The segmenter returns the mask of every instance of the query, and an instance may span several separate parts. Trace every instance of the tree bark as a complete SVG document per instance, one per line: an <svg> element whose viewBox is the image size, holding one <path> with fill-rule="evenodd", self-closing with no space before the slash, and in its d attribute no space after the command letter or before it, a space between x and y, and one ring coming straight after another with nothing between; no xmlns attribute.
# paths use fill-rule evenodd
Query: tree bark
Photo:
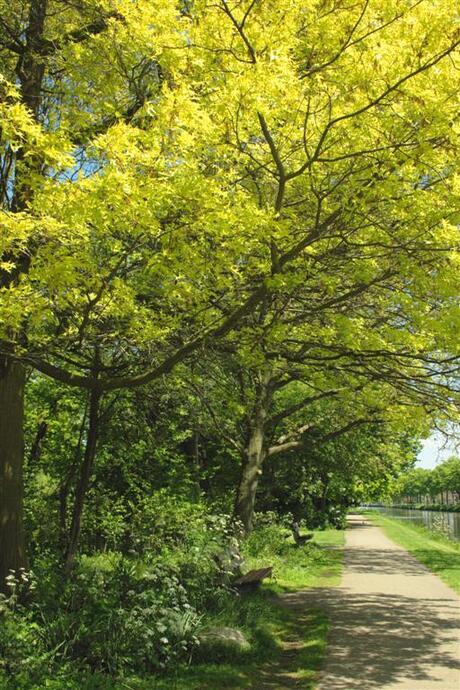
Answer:
<svg viewBox="0 0 460 690"><path fill-rule="evenodd" d="M263 375L257 388L256 403L253 416L250 425L246 450L242 458L241 475L236 498L234 512L235 517L241 521L244 530L247 534L252 530L256 496L259 481L264 461L267 455L266 440L266 424L272 400L272 392L269 374Z"/></svg>
<svg viewBox="0 0 460 690"><path fill-rule="evenodd" d="M0 360L0 532L0 591L7 591L5 579L12 570L17 571L21 568L27 568L27 563L23 519L23 455L24 451L23 422L25 371L23 365L3 356Z"/></svg>
<svg viewBox="0 0 460 690"><path fill-rule="evenodd" d="M34 441L31 448L29 458L29 467L33 467L39 462L41 454L42 448L42 442L46 434L48 427L47 422L41 421L38 425Z"/></svg>
<svg viewBox="0 0 460 690"><path fill-rule="evenodd" d="M16 73L20 82L23 101L31 111L37 120L42 100L42 86L45 70L45 61L40 54L40 45L43 40L47 11L48 0L33 0L30 5L27 27L25 31L25 36L26 42L24 50L17 63L16 68Z"/></svg>
<svg viewBox="0 0 460 690"><path fill-rule="evenodd" d="M65 561L64 570L66 575L69 575L73 566L77 552L81 529L81 523L85 499L91 476L96 453L100 419L99 412L101 393L96 387L90 392L88 432L84 456L80 471L80 475L76 490L71 523L65 557Z"/></svg>
<svg viewBox="0 0 460 690"><path fill-rule="evenodd" d="M327 480L322 480L322 490L320 500L320 511L323 516L326 513L327 497L329 486L329 481Z"/></svg>
<svg viewBox="0 0 460 690"><path fill-rule="evenodd" d="M27 566L23 520L23 469L24 447L23 428L25 371L24 366L7 356L2 356L0 363L0 589L5 588L5 578L9 571ZM29 108L35 120L38 122L44 73L43 62L36 55L37 44L43 36L46 16L47 0L36 0L30 3L28 21L24 32L25 46L19 55L16 66L16 71L21 91L23 103ZM11 211L23 211L31 194L28 182L23 183L18 168L19 163L23 163L23 152L20 148L15 157L15 175L11 205ZM29 252L25 252L17 260L16 269L8 273L0 272L0 286L7 289L16 279L19 273L28 269L30 259ZM40 165L35 161L27 161L28 168Z"/></svg>
<svg viewBox="0 0 460 690"><path fill-rule="evenodd" d="M70 467L64 480L61 484L59 491L59 523L60 543L64 552L67 547L68 536L67 527L67 506L69 490L81 461L82 449L83 441L87 422L88 408L88 400L87 402L84 411L74 455Z"/></svg>
<svg viewBox="0 0 460 690"><path fill-rule="evenodd" d="M200 433L196 428L192 435L180 443L179 448L183 451L190 463L195 486L194 489L195 498L198 499L202 492L209 494L209 483L207 479L204 475L206 449L200 444Z"/></svg>
<svg viewBox="0 0 460 690"><path fill-rule="evenodd" d="M252 530L256 496L259 480L262 473L262 466L266 456L263 446L264 444L264 432L262 428L257 425L252 431L248 444L247 450L242 462L242 468L235 506L235 517L240 520L246 534Z"/></svg>

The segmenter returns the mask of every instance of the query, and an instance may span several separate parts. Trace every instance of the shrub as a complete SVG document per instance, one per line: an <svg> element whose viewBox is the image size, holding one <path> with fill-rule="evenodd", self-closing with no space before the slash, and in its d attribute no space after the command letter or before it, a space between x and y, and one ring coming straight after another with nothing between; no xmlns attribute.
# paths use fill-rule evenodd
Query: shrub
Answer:
<svg viewBox="0 0 460 690"><path fill-rule="evenodd" d="M33 607L27 606L23 603L32 594L34 587L34 581L33 574L22 569L17 573L11 572L7 579L7 583L9 591L7 595L0 594L0 680L9 677L16 677L19 686L22 679L40 675L46 669L47 655L43 637L43 626L35 620Z"/></svg>
<svg viewBox="0 0 460 690"><path fill-rule="evenodd" d="M204 611L218 610L223 601L234 596L234 592L223 586L216 555L230 543L235 544L234 527L227 516L211 514L203 505L171 500L160 492L141 503L132 528L135 548L128 553L108 552L81 556L71 579L66 584L62 580L56 554L45 550L36 555L37 588L27 602L27 607L19 604L18 587L23 584L12 582L12 594L1 601L0 672L11 679L15 689L21 687L21 677L32 679L44 673L48 675L67 664L92 671L98 670L114 674L134 672L140 674L168 668L189 660L192 648L196 643L195 633Z"/></svg>
<svg viewBox="0 0 460 690"><path fill-rule="evenodd" d="M71 660L91 669L118 673L126 670L149 671L165 668L189 656L191 647L196 641L194 633L199 621L198 613L189 603L186 591L170 567L158 564L142 567L120 556L113 556L101 567L99 558L94 562L84 561L74 580L64 587L53 609L38 602L30 603L27 609L15 603L14 596L2 600L2 624L0 636L0 649L2 653L2 667L6 674L19 680L21 675L35 675L44 670L43 665L61 664Z"/></svg>

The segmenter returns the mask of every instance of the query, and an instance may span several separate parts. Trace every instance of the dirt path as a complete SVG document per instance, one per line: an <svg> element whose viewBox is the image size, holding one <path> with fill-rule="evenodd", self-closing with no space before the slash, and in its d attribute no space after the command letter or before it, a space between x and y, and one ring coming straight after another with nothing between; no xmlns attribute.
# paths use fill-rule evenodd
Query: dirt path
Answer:
<svg viewBox="0 0 460 690"><path fill-rule="evenodd" d="M324 594L322 598L329 612L331 623L327 655L317 690L460 690L460 598L446 585L404 550L388 539L381 530L365 522L358 516L351 516L345 550L344 573L341 586Z"/></svg>
<svg viewBox="0 0 460 690"><path fill-rule="evenodd" d="M295 613L295 621L284 643L284 651L278 662L262 668L252 690L305 690L306 684L301 678L301 628L312 624L308 614L314 609L327 610L331 623L326 657L317 690L460 690L460 597L403 549L385 537L382 531L357 516L350 516L347 532L342 583L337 588L308 590L282 595L283 603Z"/></svg>

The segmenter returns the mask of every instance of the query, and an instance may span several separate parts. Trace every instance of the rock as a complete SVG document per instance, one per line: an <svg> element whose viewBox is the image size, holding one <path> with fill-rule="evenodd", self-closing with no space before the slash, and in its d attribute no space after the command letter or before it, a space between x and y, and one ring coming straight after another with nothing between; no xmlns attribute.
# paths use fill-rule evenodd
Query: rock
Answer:
<svg viewBox="0 0 460 690"><path fill-rule="evenodd" d="M213 628L209 628L198 634L198 638L200 645L208 647L222 647L238 651L247 651L250 647L249 642L240 630L227 627L215 627Z"/></svg>

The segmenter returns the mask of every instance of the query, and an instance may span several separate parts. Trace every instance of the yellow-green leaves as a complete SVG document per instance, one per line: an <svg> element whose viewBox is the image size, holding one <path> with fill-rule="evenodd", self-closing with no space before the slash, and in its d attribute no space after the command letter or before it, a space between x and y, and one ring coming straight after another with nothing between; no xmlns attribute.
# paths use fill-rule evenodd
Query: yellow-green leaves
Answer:
<svg viewBox="0 0 460 690"><path fill-rule="evenodd" d="M42 109L33 120L18 89L4 83L2 149L20 153L7 183L29 188L26 209L8 209L3 226L3 271L11 276L26 253L28 268L9 289L9 306L16 291L31 345L46 352L51 344L85 358L96 344L104 349L108 368L161 357L185 342L195 341L229 319L232 327L243 326L244 360L260 360L260 342L279 350L289 339L310 340L316 354L335 346L358 352L444 352L457 347L459 325L455 302L458 261L459 190L457 164L459 137L458 7L454 0L415 3L390 0L335 5L314 0L264 1L201 0L179 6L164 0L114 1L54 12L52 2L44 29ZM2 335L21 321L7 309ZM256 328L251 320L261 299L264 305ZM11 76L15 53L13 49L4 65ZM40 164L26 165L30 156Z"/></svg>
<svg viewBox="0 0 460 690"><path fill-rule="evenodd" d="M73 164L69 151L69 142L61 131L49 131L35 121L28 110L21 101L17 87L6 80L0 73L0 147L5 147L14 152L21 150L23 159L38 158L45 164L57 169Z"/></svg>

